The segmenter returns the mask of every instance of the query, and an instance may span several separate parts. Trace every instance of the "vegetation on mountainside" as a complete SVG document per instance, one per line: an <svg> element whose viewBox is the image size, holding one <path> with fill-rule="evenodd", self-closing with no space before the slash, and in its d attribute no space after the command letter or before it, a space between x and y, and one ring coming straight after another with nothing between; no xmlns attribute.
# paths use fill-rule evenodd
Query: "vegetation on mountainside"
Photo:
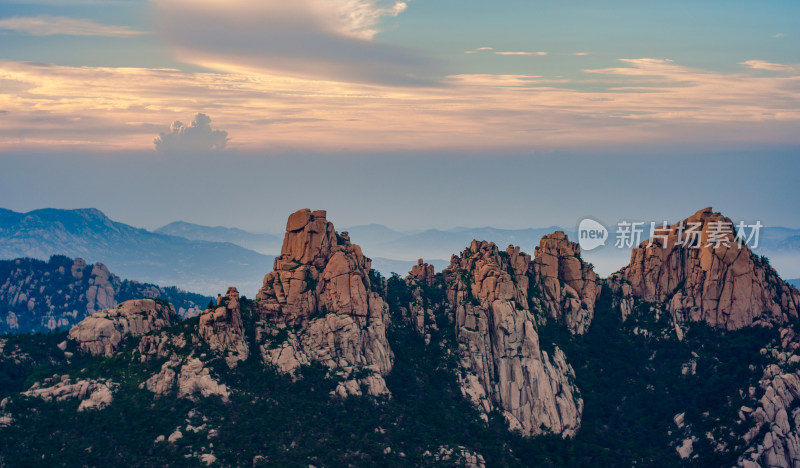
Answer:
<svg viewBox="0 0 800 468"><path fill-rule="evenodd" d="M87 316L87 293L93 285L92 264L85 265L78 278L72 275L74 260L62 255L54 255L47 262L30 258L24 258L12 260L0 260L0 333L18 333L47 332L51 331L46 325L46 318L53 317L53 327L59 327L58 321L63 319L68 325L61 324L60 328L68 328L76 324ZM184 291L173 286L165 287L119 278L113 274L107 279L114 292L114 299L119 303L132 299L139 299L145 297L164 299L174 305L175 309L187 311L192 308L201 308L209 301L209 297ZM16 323L17 327L11 327L12 322Z"/></svg>
<svg viewBox="0 0 800 468"><path fill-rule="evenodd" d="M738 434L742 427L721 428L719 421L735 421L738 408L752 400L746 389L756 383L767 360L758 350L777 338L775 330L755 327L727 333L694 323L683 341L677 341L665 313L657 319L651 304L641 303L624 325L606 289L595 308L595 318L585 336L574 336L554 320L539 329L543 350L560 347L575 370L576 382L585 403L581 428L573 440L550 434L530 439L508 430L500 414L492 414L486 422L464 398L458 386L455 334L441 305L444 291L440 274L436 285L421 285L423 300L433 308L438 330L431 330L431 345L404 321L399 304L409 304L410 293L403 280L395 275L386 282L392 324L387 333L395 358L392 372L385 378L392 398L350 397L341 401L330 396L337 383L320 366L304 366L297 381L263 365L255 341L255 318L252 301L241 298L242 316L251 349L250 357L231 371L222 360L211 361L212 374L233 391L228 403L214 397L193 401L171 397L156 398L140 384L159 369L165 360L140 361L134 340L113 357L89 359L76 354L69 364L54 346L65 338L63 334L0 337L6 343L0 362L0 399L52 374L111 379L120 385L112 405L104 410L77 412L77 400L47 403L37 399L15 398L3 411L13 414L14 424L0 430L0 466L99 466L122 465L155 466L198 466L200 455L211 452L222 466L258 465L295 466L413 466L437 464L430 454L442 446L463 448L482 455L490 466L680 466L674 443L685 435L673 422L674 415L685 412L686 429L700 435L709 432L722 442L735 440L724 431ZM732 450L714 451L714 444L702 437L695 445L695 465L730 465L736 461ZM189 334L197 322L197 318L175 324L169 332ZM159 435L167 437L180 428L183 437L173 442L155 442ZM200 344L194 351L197 355L210 352ZM681 371L695 361L696 373ZM17 358L8 358L13 348Z"/></svg>

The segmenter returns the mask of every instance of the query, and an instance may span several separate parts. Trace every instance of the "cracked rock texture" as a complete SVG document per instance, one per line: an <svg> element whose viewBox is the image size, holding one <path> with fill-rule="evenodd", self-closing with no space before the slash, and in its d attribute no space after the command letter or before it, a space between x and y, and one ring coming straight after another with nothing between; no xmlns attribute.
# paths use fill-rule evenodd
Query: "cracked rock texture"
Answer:
<svg viewBox="0 0 800 468"><path fill-rule="evenodd" d="M632 252L630 264L620 271L620 276L630 284L634 296L651 302L666 302L667 307L677 322L692 321L703 321L714 327L729 329L737 329L759 323L782 324L797 318L800 307L800 292L783 282L769 265L752 254L748 246L738 244L733 232L720 236L724 241L718 244L713 237L721 223L732 223L730 219L712 211L710 207L699 211L682 222L671 226L654 237L652 246L646 241ZM685 229L692 223L699 223L699 236L695 237Z"/></svg>
<svg viewBox="0 0 800 468"><path fill-rule="evenodd" d="M240 362L248 358L249 348L244 335L244 329L242 321L238 289L232 286L227 289L226 296L220 298L216 309L205 311L199 318L198 332L200 337L206 341L212 350L224 355L225 360L229 367L233 368Z"/></svg>
<svg viewBox="0 0 800 468"><path fill-rule="evenodd" d="M140 336L152 331L171 325L175 310L171 305L164 305L151 299L138 299L125 302L114 308L101 311L91 315L72 328L68 334L68 338L77 341L81 350L95 356L99 355L110 356L117 350L126 338Z"/></svg>
<svg viewBox="0 0 800 468"><path fill-rule="evenodd" d="M502 254L494 243L474 241L460 256L454 256L445 272L447 304L454 317L461 366L464 372L460 378L463 393L486 414L496 408L502 411L512 429L519 429L524 435L536 435L548 430L566 436L574 435L580 424L583 403L573 382L574 372L560 349L555 346L551 354L540 348L535 319L529 310L527 295L531 257L511 245Z"/></svg>
<svg viewBox="0 0 800 468"><path fill-rule="evenodd" d="M354 370L367 370L382 383L367 385L370 394L384 394L388 392L381 378L391 370L393 358L385 333L388 316L388 306L376 289L382 285L373 285L370 276L371 260L364 256L359 246L351 243L347 233L337 234L332 223L327 221L325 211L304 209L293 213L288 219L281 255L275 259L274 271L265 276L263 285L256 297L255 304L261 320L257 339L262 342L261 353L265 362L276 365L281 371L291 373L301 365L316 362L345 375L346 381ZM355 385L350 384L346 389L355 389Z"/></svg>
<svg viewBox="0 0 800 468"><path fill-rule="evenodd" d="M602 284L590 265L584 262L580 256L580 246L576 243L570 242L566 234L560 231L543 236L534 253L534 259L531 265L532 279L536 288L539 292L542 309L549 317L564 323L572 333L582 334L587 331L594 315L595 304L601 293Z"/></svg>
<svg viewBox="0 0 800 468"><path fill-rule="evenodd" d="M423 290L434 285L435 280L434 267L424 262L423 259L419 259L417 265L414 265L405 280L411 296L411 301L406 305L401 305L401 310L406 320L410 321L417 332L425 337L426 344L430 344L430 335L429 331L438 329L437 327L435 314L433 310L434 304L430 304L428 298L426 298Z"/></svg>

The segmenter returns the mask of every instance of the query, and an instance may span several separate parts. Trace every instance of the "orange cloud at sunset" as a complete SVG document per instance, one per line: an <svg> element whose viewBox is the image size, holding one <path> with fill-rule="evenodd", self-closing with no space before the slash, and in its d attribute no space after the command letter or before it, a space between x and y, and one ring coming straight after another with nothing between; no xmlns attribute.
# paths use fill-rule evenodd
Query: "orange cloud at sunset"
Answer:
<svg viewBox="0 0 800 468"><path fill-rule="evenodd" d="M734 74L691 68L664 59L622 59L619 67L585 70L581 79L551 79L545 76L468 74L449 76L438 86L385 86L299 79L250 72L204 73L168 69L72 67L8 61L0 62L0 149L26 148L153 149L153 138L175 120L188 120L200 111L231 136L228 148L249 149L371 150L487 148L547 148L588 146L605 143L703 142L721 140L782 143L800 141L796 131L800 118L800 79L792 65L764 67L741 66Z"/></svg>

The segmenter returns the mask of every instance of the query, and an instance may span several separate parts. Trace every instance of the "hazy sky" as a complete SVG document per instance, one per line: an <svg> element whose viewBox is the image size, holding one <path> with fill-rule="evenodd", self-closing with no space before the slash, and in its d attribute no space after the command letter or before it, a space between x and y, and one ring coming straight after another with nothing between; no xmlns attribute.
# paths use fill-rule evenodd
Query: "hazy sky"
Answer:
<svg viewBox="0 0 800 468"><path fill-rule="evenodd" d="M526 1L420 0L401 2L366 0L4 0L0 7L0 206L14 209L98 207L120 221L151 228L176 219L275 231L289 212L301 207L328 208L338 225L378 222L399 228L493 225L501 228L574 224L581 217L678 219L710 204L734 218L761 219L773 225L800 227L796 182L800 161L800 1Z"/></svg>

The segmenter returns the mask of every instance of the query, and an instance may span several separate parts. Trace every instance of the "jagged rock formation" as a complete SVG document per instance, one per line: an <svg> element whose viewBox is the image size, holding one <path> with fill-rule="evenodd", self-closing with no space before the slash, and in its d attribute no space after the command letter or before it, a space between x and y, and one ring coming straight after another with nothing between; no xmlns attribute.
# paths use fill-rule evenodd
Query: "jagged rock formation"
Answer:
<svg viewBox="0 0 800 468"><path fill-rule="evenodd" d="M247 359L250 350L244 335L244 329L241 316L239 292L237 288L230 286L224 298L220 297L217 308L213 310L208 310L200 316L198 328L199 336L207 342L212 350L224 355L227 365L232 368L236 366L238 362Z"/></svg>
<svg viewBox="0 0 800 468"><path fill-rule="evenodd" d="M425 284L429 286L434 283L434 266L424 262L423 258L420 258L417 265L414 265L409 273L408 279L415 281L421 284Z"/></svg>
<svg viewBox="0 0 800 468"><path fill-rule="evenodd" d="M209 370L200 359L192 357L182 359L175 356L168 361L164 363L159 373L152 376L141 385L157 395L167 395L177 389L177 397L195 399L198 394L203 397L218 396L224 401L228 401L230 394L229 388L212 377Z"/></svg>
<svg viewBox="0 0 800 468"><path fill-rule="evenodd" d="M39 398L49 401L53 400L60 401L71 399L81 399L77 411L104 409L113 402L113 389L117 386L112 381L84 379L72 382L69 375L55 376L42 382L37 382L27 391L22 395Z"/></svg>
<svg viewBox="0 0 800 468"><path fill-rule="evenodd" d="M425 296L423 289L433 286L435 280L434 267L424 262L423 259L419 259L417 265L414 265L405 280L407 286L411 296L409 304L400 306L404 315L413 325L417 332L425 337L426 344L429 344L431 337L429 331L438 329L435 314L432 308L434 305L430 304Z"/></svg>
<svg viewBox="0 0 800 468"><path fill-rule="evenodd" d="M601 284L597 276L590 266L580 258L580 246L576 243L570 242L566 234L560 230L543 237L535 251L531 269L534 287L538 290L542 309L550 318L563 322L572 333L582 334L587 331L593 317L595 304L601 293Z"/></svg>
<svg viewBox="0 0 800 468"><path fill-rule="evenodd" d="M758 401L759 406L755 408L742 407L739 411L739 419L751 423L751 428L743 437L749 448L738 460L738 465L746 468L769 467L793 467L800 466L800 371L797 366L800 362L800 337L790 328L781 328L780 333L780 343L776 348L762 350L762 354L771 356L776 362L767 366L759 383L763 394ZM762 433L764 425L769 429Z"/></svg>
<svg viewBox="0 0 800 468"><path fill-rule="evenodd" d="M301 365L313 362L321 363L333 371L341 372L346 381L355 369L372 370L374 378L363 382L370 394L383 394L387 392L382 376L391 370L393 356L385 335L388 308L382 297L375 291L369 274L371 261L363 255L359 246L350 243L347 233L337 234L332 224L326 220L326 212L305 209L293 213L288 220L281 255L275 259L274 271L265 276L263 286L257 294L255 303L262 322L258 335L263 344L261 351L264 360L285 372L292 372ZM357 387L345 381L342 392L351 393L348 389ZM289 326L296 326L296 330L289 330Z"/></svg>
<svg viewBox="0 0 800 468"><path fill-rule="evenodd" d="M511 246L502 254L493 243L475 241L459 256L453 256L450 266L444 272L447 289L447 305L454 317L461 367L467 372L459 379L465 395L486 414L497 407L503 412L511 427L527 435L534 435L550 431L568 436L573 435L579 426L583 403L573 382L574 372L560 349L555 346L551 354L540 348L535 319L529 310L527 297L529 281L527 274L531 263L530 256Z"/></svg>
<svg viewBox="0 0 800 468"><path fill-rule="evenodd" d="M114 308L98 312L83 320L69 331L68 338L77 341L79 348L83 351L96 356L100 355L109 356L115 352L126 338L140 336L149 332L171 325L175 313L174 308L170 305L157 302L151 299L129 300Z"/></svg>
<svg viewBox="0 0 800 468"><path fill-rule="evenodd" d="M40 331L51 331L61 327L68 327L76 324L88 316L100 310L112 308L125 300L141 298L160 298L173 303L181 317L196 315L207 302L209 298L181 291L174 287L166 288L121 279L112 274L103 263L88 264L81 258L72 259L62 256L52 256L48 262L28 258L0 261L0 333L20 333Z"/></svg>
<svg viewBox="0 0 800 468"><path fill-rule="evenodd" d="M86 309L90 312L115 307L117 304L114 298L115 292L111 281L112 275L106 266L98 262L93 265L89 282L90 286L86 292L86 296L88 304ZM83 259L76 259L76 261Z"/></svg>
<svg viewBox="0 0 800 468"><path fill-rule="evenodd" d="M198 318L175 324L172 309L158 301L136 301L96 313L68 333L74 344L59 337L0 337L0 442L50 449L41 440L39 415L69 417L59 407L32 401L24 396L50 400L81 399L81 411L113 404L113 410L91 414L107 428L110 415L168 411L175 397L191 400L193 409L208 409L209 420L175 414L176 420L159 419L143 441L157 441L152 453L167 465L186 459L228 465L253 460L253 464L370 464L381 457L391 464L415 463L478 467L510 464L577 465L588 460L619 460L618 465L699 464L714 466L800 466L800 339L797 317L797 291L785 285L765 261L732 247L698 248L680 245L676 227L652 248L644 244L634 251L631 265L604 281L580 258L580 248L559 231L541 238L533 258L512 245L502 251L494 243L474 241L440 274L420 259L405 279L384 281L370 270L371 262L344 232L338 235L323 211L299 210L289 218L282 251L253 303L232 287ZM231 440L244 415L266 431L248 432L256 443L239 445L243 455L216 448ZM497 428L490 416L493 412L504 415L509 427L528 437L551 433L563 436L540 442L521 440ZM358 401L331 402L329 396L388 395L391 382L395 402L364 406ZM699 222L699 244L712 235L711 223L727 219L703 209L686 222ZM101 271L72 260L63 273L77 280L104 277ZM324 450L343 440L336 431L347 436L334 455L304 458L317 437ZM94 376L109 369L108 381L62 377L77 365L86 369L75 375ZM99 357L117 353L115 360L72 360L75 347ZM30 388L25 385L34 371L58 375ZM130 404L142 398L132 384L157 396L141 409ZM101 279L91 295L95 305L108 299ZM95 444L60 426L52 435L62 433L88 447ZM302 366L322 364L337 382ZM485 425L458 395L459 389L484 417ZM367 438L349 438L365 428L375 430ZM436 434L456 425L461 429L441 438ZM385 332L394 318L391 350ZM272 375L273 368L302 382ZM40 343L47 352L30 351Z"/></svg>
<svg viewBox="0 0 800 468"><path fill-rule="evenodd" d="M719 234L720 223L727 223L735 229L730 219L706 207L685 220L656 233L652 246L646 241L632 252L630 264L620 271L620 277L630 283L633 295L646 301L664 303L678 323L688 321L703 321L714 327L736 329L759 323L785 324L789 319L797 319L800 306L800 292L784 283L769 265L753 255L748 246L738 243L733 232ZM696 236L687 230L693 224L699 226Z"/></svg>

